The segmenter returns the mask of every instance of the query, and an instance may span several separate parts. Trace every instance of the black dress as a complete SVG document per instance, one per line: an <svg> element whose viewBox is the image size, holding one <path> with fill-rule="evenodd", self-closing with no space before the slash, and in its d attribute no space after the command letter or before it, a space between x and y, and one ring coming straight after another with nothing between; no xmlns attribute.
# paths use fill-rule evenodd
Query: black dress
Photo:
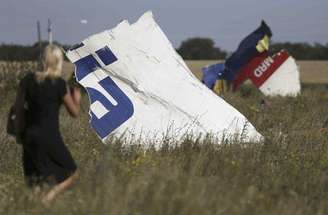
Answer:
<svg viewBox="0 0 328 215"><path fill-rule="evenodd" d="M38 82L35 75L31 73L24 77L21 83L24 83L25 96L28 107L27 119L28 119L26 131L23 140L23 168L26 181L29 186L39 185L45 183L60 183L66 179L76 171L76 165L70 153L64 144L59 129L59 110L66 92L66 83L63 79L59 78L53 80L47 79L41 82Z"/></svg>

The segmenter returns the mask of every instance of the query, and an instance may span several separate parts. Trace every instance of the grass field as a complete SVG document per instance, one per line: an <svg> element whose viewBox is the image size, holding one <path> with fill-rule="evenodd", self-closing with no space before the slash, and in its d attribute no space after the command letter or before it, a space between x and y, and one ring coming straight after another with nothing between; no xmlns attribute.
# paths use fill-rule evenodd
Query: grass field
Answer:
<svg viewBox="0 0 328 215"><path fill-rule="evenodd" d="M209 139L202 141L191 141L187 139L178 147L171 147L169 143L157 151L150 149L145 152L135 143L130 147L122 147L122 142L115 142L104 146L89 126L87 113L88 101L84 95L81 117L75 120L70 118L63 108L61 112L61 129L63 137L78 164L81 176L75 186L59 197L50 208L45 208L24 184L21 166L21 146L16 144L13 138L9 137L5 131L7 112L14 99L16 80L23 75L13 67L5 74L0 70L0 98L2 102L0 108L0 193L0 214L189 214L323 214L328 214L328 75L327 62L301 62L302 70L302 94L296 98L270 98L271 108L261 109L259 102L263 96L250 85L244 86L237 94L226 94L225 99L245 115L266 138L262 143L245 144L236 142L229 142L219 145ZM197 71L206 61L200 62L188 62L193 71ZM312 84L316 82L326 84ZM29 67L34 68L32 63Z"/></svg>
<svg viewBox="0 0 328 215"><path fill-rule="evenodd" d="M306 83L328 83L328 61L297 61L297 63L300 69L301 82ZM201 72L201 68L205 66L206 65L214 64L219 62L221 61L207 61L201 60L199 61L186 61L189 67L196 76L197 76L200 80L202 75Z"/></svg>
<svg viewBox="0 0 328 215"><path fill-rule="evenodd" d="M323 84L328 83L328 61L296 61L300 69L301 81L303 83L319 83ZM217 63L223 61L203 60L187 60L186 62L188 66L193 73L197 78L201 79L202 75L201 70L204 66ZM0 80L1 82L1 76L4 72L2 71L12 71L17 68L21 71L22 70L30 68L36 68L36 63L32 62L22 63L16 62L12 63L2 62L0 60ZM67 77L74 71L74 65L68 62L66 62L63 69L64 73Z"/></svg>

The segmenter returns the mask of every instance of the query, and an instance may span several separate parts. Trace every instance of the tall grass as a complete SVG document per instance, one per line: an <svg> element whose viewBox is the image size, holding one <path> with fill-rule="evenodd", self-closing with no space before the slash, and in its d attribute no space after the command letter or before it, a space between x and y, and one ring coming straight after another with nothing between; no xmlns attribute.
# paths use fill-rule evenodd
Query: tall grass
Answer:
<svg viewBox="0 0 328 215"><path fill-rule="evenodd" d="M14 86L5 92L0 91L4 97L0 110L0 155L0 214L168 214L328 214L328 99L328 85L305 85L301 96L294 98L269 98L272 105L268 108L262 108L259 103L262 97L255 89L249 86L243 87L239 93L226 95L225 99L243 113L267 139L261 143L246 144L235 142L227 142L220 145L210 139L199 141L184 140L181 145L172 148L169 142L159 150L149 149L144 152L137 143L129 147L123 147L121 142L114 142L104 146L89 127L87 110L88 102L86 97L83 98L83 112L78 120L71 119L65 111L61 111L61 129L64 139L78 164L81 175L76 185L59 197L50 208L44 207L28 188L24 184L21 165L21 148L5 132L5 123L8 109L14 98Z"/></svg>
<svg viewBox="0 0 328 215"><path fill-rule="evenodd" d="M14 89L17 85L19 80L29 71L35 71L37 68L37 63L35 62L28 61L24 62L20 62L12 61L14 62L4 61L0 61L0 92L6 92ZM1 94L0 97L1 99Z"/></svg>

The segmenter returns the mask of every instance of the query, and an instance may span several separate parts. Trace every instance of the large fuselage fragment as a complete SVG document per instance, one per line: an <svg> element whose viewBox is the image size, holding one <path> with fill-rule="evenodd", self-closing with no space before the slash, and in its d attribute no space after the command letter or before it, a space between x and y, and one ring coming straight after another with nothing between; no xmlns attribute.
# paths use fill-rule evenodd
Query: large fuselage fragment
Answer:
<svg viewBox="0 0 328 215"><path fill-rule="evenodd" d="M241 70L236 77L236 78L232 83L235 89L239 87L245 80L249 78L254 85L266 96L296 96L300 93L301 89L300 79L299 74L299 69L293 57L291 57L286 51L282 50L281 51L271 56L266 53L261 54L251 59Z"/></svg>
<svg viewBox="0 0 328 215"><path fill-rule="evenodd" d="M151 12L147 12L135 23L130 25L127 21L123 21L114 28L94 35L86 39L80 44L67 52L68 59L75 64L77 81L87 89L91 103L90 108L91 122L92 126L103 141L112 136L119 137L123 135L128 138L140 138L144 140L160 140L165 137L169 137L178 139L182 138L187 134L197 135L210 133L219 137L236 138L246 141L259 140L261 136L242 114L222 99L218 97L195 77L188 68L183 60L177 53L163 32L154 20Z"/></svg>

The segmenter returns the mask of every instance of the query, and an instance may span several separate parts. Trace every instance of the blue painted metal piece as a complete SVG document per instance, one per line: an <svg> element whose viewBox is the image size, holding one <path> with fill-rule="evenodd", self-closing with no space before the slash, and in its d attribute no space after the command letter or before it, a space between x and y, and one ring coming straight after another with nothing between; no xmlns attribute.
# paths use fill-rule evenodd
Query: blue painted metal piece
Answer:
<svg viewBox="0 0 328 215"><path fill-rule="evenodd" d="M108 98L95 88L90 87L86 87L87 92L88 92L91 104L96 102L100 102L103 107L107 110L107 113L100 118L97 118L96 114L91 111L91 126L95 129L97 134L103 139L108 136L111 132L117 128L129 119L133 115L134 111L134 107L132 102L129 98L117 85L109 76L108 76L103 79L95 83L94 84L103 89L115 100L117 104L112 104L109 98ZM74 63L76 67L76 77L79 82L89 75L89 74L94 72L101 67L100 63L96 60L94 56L90 54L80 59ZM105 47L96 51L97 55L106 66L111 64L117 61L116 57L107 45Z"/></svg>
<svg viewBox="0 0 328 215"><path fill-rule="evenodd" d="M217 64L216 64L208 66L202 68L203 76L202 81L208 88L213 89L214 86L216 81L219 79L222 79L224 69L225 69L224 63L219 63Z"/></svg>

